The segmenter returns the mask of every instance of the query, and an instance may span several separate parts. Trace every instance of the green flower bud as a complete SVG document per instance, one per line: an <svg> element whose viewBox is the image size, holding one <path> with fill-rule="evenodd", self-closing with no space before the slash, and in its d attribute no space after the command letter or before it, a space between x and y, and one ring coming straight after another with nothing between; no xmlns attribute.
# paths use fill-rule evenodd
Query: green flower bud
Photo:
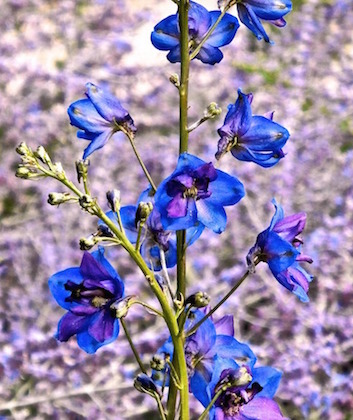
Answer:
<svg viewBox="0 0 353 420"><path fill-rule="evenodd" d="M199 292L196 293L188 297L185 303L185 304L189 304L194 307L199 308L200 308L204 307L208 305L210 301L210 297L207 293L199 291Z"/></svg>
<svg viewBox="0 0 353 420"><path fill-rule="evenodd" d="M163 354L155 354L151 360L150 365L151 369L153 369L157 371L161 371L165 369L166 363L165 355Z"/></svg>
<svg viewBox="0 0 353 420"><path fill-rule="evenodd" d="M87 238L82 237L79 241L80 250L87 251L93 248L99 241L94 235L92 235Z"/></svg>
<svg viewBox="0 0 353 420"><path fill-rule="evenodd" d="M34 155L44 163L48 165L52 163L50 158L47 152L43 146L39 146L34 154Z"/></svg>
<svg viewBox="0 0 353 420"><path fill-rule="evenodd" d="M137 228L138 223L143 224L145 223L148 217L152 211L153 209L153 204L150 202L140 202L137 209L135 219L135 225Z"/></svg>
<svg viewBox="0 0 353 420"><path fill-rule="evenodd" d="M88 170L89 164L90 166L90 161L87 159L83 160L79 160L75 162L77 175L78 182L80 183L82 178L85 179L87 178Z"/></svg>
<svg viewBox="0 0 353 420"><path fill-rule="evenodd" d="M73 196L69 193L61 193L51 192L53 193L49 193L47 202L51 205L59 205L66 202L73 201L78 201L78 198L77 198Z"/></svg>
<svg viewBox="0 0 353 420"><path fill-rule="evenodd" d="M159 396L159 393L156 386L154 382L148 375L144 374L140 374L135 378L134 383L134 387L140 392L148 394L155 398L155 397Z"/></svg>
<svg viewBox="0 0 353 420"><path fill-rule="evenodd" d="M106 194L107 200L109 205L113 212L117 212L119 211L121 206L120 197L120 191L116 189L109 191Z"/></svg>
<svg viewBox="0 0 353 420"><path fill-rule="evenodd" d="M212 119L221 114L222 110L218 105L217 103L213 102L211 102L208 106L205 112L205 117L209 118L207 119Z"/></svg>

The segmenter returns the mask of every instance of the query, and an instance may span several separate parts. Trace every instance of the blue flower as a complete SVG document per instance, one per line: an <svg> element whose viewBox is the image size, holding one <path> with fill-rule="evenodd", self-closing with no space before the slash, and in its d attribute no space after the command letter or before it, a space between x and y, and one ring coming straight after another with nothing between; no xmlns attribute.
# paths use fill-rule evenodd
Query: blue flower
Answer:
<svg viewBox="0 0 353 420"><path fill-rule="evenodd" d="M269 22L279 27L283 27L287 24L283 17L290 12L292 8L292 4L291 0L239 0L237 3L238 14L241 22L249 28L259 40L263 39L267 42L271 42L260 20L261 19Z"/></svg>
<svg viewBox="0 0 353 420"><path fill-rule="evenodd" d="M80 267L69 268L50 277L49 282L50 291L59 305L68 311L60 320L56 337L60 341L67 341L71 336L76 335L79 346L88 353L95 353L97 349L104 345L109 344L117 338L119 333L119 322L111 305L122 298L124 293L124 285L117 273L104 256L104 248L100 248L91 254L87 252L84 253Z"/></svg>
<svg viewBox="0 0 353 420"><path fill-rule="evenodd" d="M160 213L154 207L143 228L142 238L140 252L149 267L155 271L159 271L162 269L161 256L161 249L165 254L166 265L168 269L175 266L177 262L177 244L176 233L163 229L161 222ZM120 210L121 220L126 234L130 242L134 244L137 242L138 228L135 223L137 206L123 206ZM200 236L204 229L204 225L198 223L186 230L186 242L187 246L192 245ZM112 211L105 214L118 226L117 214ZM104 224L102 221L98 224ZM151 197L149 199L153 201Z"/></svg>
<svg viewBox="0 0 353 420"><path fill-rule="evenodd" d="M247 256L247 260L249 267L253 268L256 261L262 261L267 262L270 269L275 278L286 288L295 294L301 301L305 302L309 301L307 294L312 277L300 266L299 262L312 262L311 258L301 253L302 240L298 236L304 229L306 221L306 213L300 213L285 217L282 207L272 200L276 210L271 222L269 228L259 234L255 244L250 250Z"/></svg>
<svg viewBox="0 0 353 420"><path fill-rule="evenodd" d="M204 321L195 333L186 338L184 348L190 386L191 391L200 402L206 403L206 389L211 380L215 364L217 359L229 358L232 360L236 359L242 364L252 367L256 363L256 358L254 354L246 344L238 342L233 336L234 332L233 317L226 316L215 323L209 318ZM204 312L200 310L193 310L189 315L185 325L185 330L188 330L205 316ZM173 356L173 348L171 338L169 338L157 352L158 355L167 356L172 360ZM153 378L158 382L163 383L163 378L166 373L166 368L162 372L153 371ZM170 383L167 379L166 384Z"/></svg>
<svg viewBox="0 0 353 420"><path fill-rule="evenodd" d="M128 112L123 108L117 98L91 83L86 83L86 93L87 99L82 99L72 103L68 109L71 124L79 129L77 133L78 138L89 140L91 144L84 150L83 159L87 158L91 154L96 150L103 147L105 144L116 132L121 130L135 133L136 129L132 119Z"/></svg>
<svg viewBox="0 0 353 420"><path fill-rule="evenodd" d="M253 96L252 94L243 94L239 88L238 93L238 97L235 103L228 106L228 112L225 119L224 124L218 131L221 138L218 143L218 150L215 156L219 160L226 152L231 151L232 155L239 160L244 161L252 161L263 167L270 167L275 165L284 155L282 149L289 137L289 132L282 126L272 121L273 113L270 113L265 116L252 116L251 104Z"/></svg>
<svg viewBox="0 0 353 420"><path fill-rule="evenodd" d="M236 204L245 194L243 185L238 179L229 175L224 172L215 169L212 163L207 163L196 157L188 153L184 153L179 156L178 164L175 171L166 179L160 184L155 195L155 203L157 208L160 213L162 225L165 230L180 230L195 226L199 222L215 232L220 233L224 231L227 219L224 206Z"/></svg>
<svg viewBox="0 0 353 420"><path fill-rule="evenodd" d="M212 378L206 390L206 398L201 402L206 408L212 399L222 387L226 388L220 395L214 404L210 412L210 420L252 420L256 419L267 420L282 420L284 419L276 402L272 400L278 387L281 377L281 372L271 367L265 367L255 368L250 366L246 366L246 371L247 375L244 375L244 368L240 367L236 362L229 359L218 358L215 363ZM242 376L249 380L241 381Z"/></svg>
<svg viewBox="0 0 353 420"><path fill-rule="evenodd" d="M223 55L219 48L230 43L233 39L239 26L238 20L233 16L226 13L212 34L204 44L195 58L199 59L204 63L213 65L222 61ZM151 35L151 40L156 49L169 51L167 58L172 63L181 62L180 41L180 33L178 19L178 13L167 17L156 25ZM189 28L189 43L190 53L192 53L201 41L207 32L216 21L220 15L220 11L213 11L209 12L204 7L197 3L190 1L188 26Z"/></svg>

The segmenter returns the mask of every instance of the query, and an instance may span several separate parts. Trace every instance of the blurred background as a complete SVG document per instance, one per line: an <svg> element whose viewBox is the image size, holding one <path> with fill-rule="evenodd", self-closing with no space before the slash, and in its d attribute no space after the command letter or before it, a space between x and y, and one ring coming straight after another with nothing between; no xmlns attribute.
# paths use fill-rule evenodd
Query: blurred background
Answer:
<svg viewBox="0 0 353 420"><path fill-rule="evenodd" d="M81 158L86 142L76 139L76 130L70 126L66 110L69 104L83 96L86 82L98 84L114 93L130 113L138 127L137 146L153 177L158 183L175 168L178 148L178 94L167 78L180 69L165 59L165 53L154 49L149 38L155 24L176 10L172 1L112 0L2 0L0 17L0 374L0 418L13 419L157 419L154 402L144 398L132 388L132 380L137 370L123 331L116 342L90 355L79 349L74 338L67 343L58 343L53 336L63 311L50 295L46 281L54 272L79 265L82 257L77 241L96 230L96 221L74 204L51 208L46 201L49 192L65 192L64 188L52 180L34 182L17 179L14 175L19 159L14 148L23 140L33 148L44 145L55 161L60 161L73 181L76 177L74 161ZM212 100L224 109L220 118L204 124L191 134L189 151L207 161L213 160L218 140L217 129L222 125L227 105L236 100L238 88L254 93L253 112L260 115L275 110L274 120L290 130L291 137L285 147L286 157L275 168L263 169L251 163L242 163L227 155L221 161L220 168L236 176L244 183L247 195L238 205L227 209L229 227L221 236L207 230L190 249L188 256L188 281L190 293L202 290L210 294L214 305L245 270L245 257L260 231L267 227L274 212L270 200L275 196L288 214L304 210L308 216L303 251L315 259L309 270L315 277L309 291L310 303L304 304L277 283L265 265L258 266L256 272L219 311L219 316L228 312L235 316L236 339L249 343L258 358L258 365L270 365L284 371L277 398L283 413L292 419L321 419L348 420L353 418L353 266L352 262L353 244L353 4L351 0L293 0L293 13L286 18L288 26L280 30L264 24L275 46L260 42L242 25L230 46L223 47L224 61L213 67L193 61L190 76L190 122L197 120ZM91 156L90 179L92 191L106 210L105 192L114 188L121 189L123 205L133 204L147 184L127 141L118 133L105 147ZM168 334L163 325L152 316L134 307L127 317L129 328L146 364ZM136 294L153 304L152 298L143 278L120 249L108 248L105 254L125 281L127 294ZM211 11L217 8L216 0L199 1ZM201 412L200 404L192 399L194 416Z"/></svg>

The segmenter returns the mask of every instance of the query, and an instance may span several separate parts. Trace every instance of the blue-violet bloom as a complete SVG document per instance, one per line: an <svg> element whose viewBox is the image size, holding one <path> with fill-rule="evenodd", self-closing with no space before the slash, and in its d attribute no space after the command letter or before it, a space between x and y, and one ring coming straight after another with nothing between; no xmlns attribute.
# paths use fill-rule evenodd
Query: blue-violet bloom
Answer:
<svg viewBox="0 0 353 420"><path fill-rule="evenodd" d="M309 301L307 294L312 277L300 266L299 262L306 262L311 263L313 259L301 253L302 240L299 236L304 229L306 221L306 214L302 212L290 216L284 217L284 213L282 208L274 199L272 201L275 207L275 213L271 221L269 228L259 234L255 244L250 250L247 256L247 260L249 267L253 269L256 262L261 261L267 262L272 273L279 283L292 292L303 302Z"/></svg>
<svg viewBox="0 0 353 420"><path fill-rule="evenodd" d="M132 119L128 112L122 106L118 99L109 93L104 91L97 86L91 83L86 83L86 93L87 99L81 99L71 104L68 110L71 125L78 127L77 137L90 141L88 147L84 150L83 159L85 159L96 150L102 148L111 137L118 131L130 132L132 135L136 132L136 128Z"/></svg>
<svg viewBox="0 0 353 420"><path fill-rule="evenodd" d="M104 345L109 344L117 338L119 333L119 322L111 305L122 298L124 294L124 285L117 273L104 256L104 251L101 247L96 251L92 253L85 252L80 266L66 269L53 275L49 280L49 289L59 305L68 311L60 320L56 337L60 341L67 341L71 336L76 335L78 345L88 353L95 353L97 349Z"/></svg>
<svg viewBox="0 0 353 420"><path fill-rule="evenodd" d="M162 227L166 230L180 230L195 226L199 222L215 232L220 233L224 231L226 225L227 217L223 206L229 206L237 203L245 194L243 184L236 178L231 176L224 172L215 169L212 163L207 163L193 155L184 153L179 156L178 164L174 172L160 184L155 195L155 204L161 216Z"/></svg>
<svg viewBox="0 0 353 420"><path fill-rule="evenodd" d="M265 20L278 27L283 27L287 24L283 17L290 12L292 8L292 4L291 0L238 0L237 5L238 15L242 23L250 29L257 38L259 40L263 39L267 42L271 42L260 20Z"/></svg>
<svg viewBox="0 0 353 420"><path fill-rule="evenodd" d="M223 55L219 48L230 43L233 39L239 26L238 20L233 16L226 13L214 31L204 44L195 58L199 59L204 63L213 65L222 61ZM167 58L172 63L181 62L180 41L180 32L178 18L178 13L167 17L156 25L151 35L151 40L156 49L169 51ZM219 17L221 12L217 11L209 11L201 5L195 2L190 1L188 25L189 31L189 52L192 53L199 44L205 35Z"/></svg>
<svg viewBox="0 0 353 420"><path fill-rule="evenodd" d="M255 368L247 365L247 375L244 375L244 367L239 367L236 362L229 359L218 358L215 364L212 378L206 390L206 398L201 402L206 408L214 397L223 387L227 387L216 400L210 411L210 420L285 420L277 404L273 399L281 378L281 372L271 367L265 367ZM242 382L242 377L246 379Z"/></svg>
<svg viewBox="0 0 353 420"><path fill-rule="evenodd" d="M289 132L282 126L272 121L273 113L269 113L264 116L252 115L251 105L253 97L252 93L244 94L239 88L238 93L238 97L235 103L228 106L228 112L225 119L224 124L218 131L221 137L218 143L218 150L216 154L216 159L220 159L226 152L231 151L232 155L239 160L253 162L263 167L270 167L275 165L284 155L282 149L289 137Z"/></svg>
<svg viewBox="0 0 353 420"><path fill-rule="evenodd" d="M233 337L234 331L233 316L226 316L214 323L209 317L202 323L195 333L189 336L185 340L185 355L190 386L190 390L200 402L206 403L207 394L206 393L207 387L211 380L216 360L220 358L229 358L233 361L235 359L239 361L239 364L243 364L252 368L256 361L256 357L248 345L239 342ZM185 330L188 330L205 316L204 310L192 310L185 324ZM157 355L159 355L173 359L173 345L170 337L157 351ZM152 377L159 383L163 383L163 379L166 373L166 368L161 371L153 371ZM168 386L169 381L167 377L165 382Z"/></svg>

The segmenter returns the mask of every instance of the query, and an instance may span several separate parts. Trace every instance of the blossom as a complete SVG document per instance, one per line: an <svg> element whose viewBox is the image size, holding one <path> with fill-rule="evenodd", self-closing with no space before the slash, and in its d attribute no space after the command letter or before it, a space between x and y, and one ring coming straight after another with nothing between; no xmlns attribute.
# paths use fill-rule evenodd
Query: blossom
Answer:
<svg viewBox="0 0 353 420"><path fill-rule="evenodd" d="M267 420L279 420L284 419L277 404L273 399L281 378L281 372L271 367L263 367L255 368L250 366L246 366L246 373L243 367L239 367L236 362L229 359L218 358L214 366L212 378L206 390L206 398L201 402L206 408L214 396L223 389L210 411L210 420L252 420L256 419Z"/></svg>
<svg viewBox="0 0 353 420"><path fill-rule="evenodd" d="M222 60L223 55L219 48L230 43L233 39L239 26L238 20L230 14L226 14L211 35L203 45L196 57L204 63L214 65ZM178 20L178 13L167 17L156 25L151 35L151 40L156 49L169 51L167 58L172 63L181 62L180 41L180 32ZM209 12L204 7L197 3L190 1L188 25L189 31L189 43L190 53L192 53L201 41L207 32L217 20L220 15L220 11L213 11Z"/></svg>
<svg viewBox="0 0 353 420"><path fill-rule="evenodd" d="M206 402L206 389L211 380L216 360L226 358L239 360L239 364L245 364L251 367L256 363L256 357L248 345L239 342L233 337L234 333L234 322L232 316L225 316L215 323L209 318L204 321L194 333L186 338L184 348L190 387L190 390L200 402ZM185 324L185 330L188 330L205 316L204 312L200 310L192 310ZM158 349L157 354L173 359L173 347L171 337ZM161 371L154 371L152 377L159 382L163 382L163 377L166 372L165 368Z"/></svg>
<svg viewBox="0 0 353 420"><path fill-rule="evenodd" d="M91 83L86 83L86 93L87 99L81 99L71 104L68 109L68 114L70 118L70 123L79 129L76 137L91 141L88 147L84 150L83 159L87 158L90 155L96 150L102 148L106 143L116 132L121 130L135 133L136 131L133 120L129 114L122 106L117 98Z"/></svg>
<svg viewBox="0 0 353 420"><path fill-rule="evenodd" d="M287 24L283 17L290 12L292 8L292 4L291 0L239 0L237 4L238 15L242 23L250 29L259 40L263 39L267 42L271 42L266 32L261 23L260 19L267 21L278 27L283 27Z"/></svg>
<svg viewBox="0 0 353 420"><path fill-rule="evenodd" d="M229 175L224 172L215 169L212 163L207 163L196 157L188 153L184 153L179 156L178 164L174 172L160 184L155 195L155 204L161 216L162 227L166 230L181 230L194 226L199 222L215 232L220 233L224 231L226 225L227 217L223 206L235 205L244 195L244 188L241 182L236 178Z"/></svg>
<svg viewBox="0 0 353 420"><path fill-rule="evenodd" d="M312 259L308 256L301 254L301 250L302 240L298 235L303 231L306 223L306 214L302 212L290 216L284 217L284 213L282 208L274 199L272 201L275 207L275 213L271 221L269 228L259 234L255 244L250 250L247 256L247 262L250 267L254 267L255 260L267 262L270 269L275 278L286 288L294 293L301 301L306 302L309 300L307 294L312 277L300 266L299 262L307 262L311 263Z"/></svg>
<svg viewBox="0 0 353 420"><path fill-rule="evenodd" d="M239 160L244 161L251 161L263 167L270 167L275 165L284 155L282 149L289 137L289 132L282 126L272 121L273 113L266 114L266 116L252 116L251 104L253 98L253 94L244 94L239 88L238 93L238 97L235 103L228 106L228 112L225 119L224 124L218 131L221 138L218 143L218 150L215 158L220 159L226 152L231 151L232 155Z"/></svg>
<svg viewBox="0 0 353 420"><path fill-rule="evenodd" d="M60 319L56 336L59 341L67 341L71 336L76 335L79 346L88 353L95 353L97 349L104 345L109 344L117 338L119 333L119 325L118 320L115 316L115 312L111 305L122 298L124 293L124 285L116 271L105 258L103 247L92 253L84 252L80 267L73 267L54 274L49 280L49 289L59 305L69 311Z"/></svg>

